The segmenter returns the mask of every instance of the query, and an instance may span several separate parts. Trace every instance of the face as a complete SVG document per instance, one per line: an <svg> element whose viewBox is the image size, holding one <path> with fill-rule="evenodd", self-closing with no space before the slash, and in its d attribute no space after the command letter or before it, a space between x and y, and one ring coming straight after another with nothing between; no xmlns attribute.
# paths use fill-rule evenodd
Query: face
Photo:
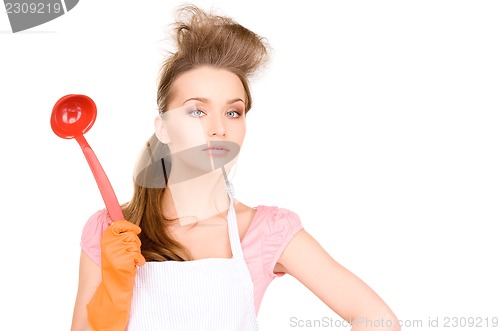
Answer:
<svg viewBox="0 0 500 331"><path fill-rule="evenodd" d="M205 173L231 163L235 160L244 139L246 131L245 111L246 107L246 96L244 88L238 76L226 70L205 67L201 67L187 72L177 77L172 86L173 96L168 106L168 110L155 122L156 134L161 142L168 144L172 157L172 169L177 171L181 169L186 174Z"/></svg>

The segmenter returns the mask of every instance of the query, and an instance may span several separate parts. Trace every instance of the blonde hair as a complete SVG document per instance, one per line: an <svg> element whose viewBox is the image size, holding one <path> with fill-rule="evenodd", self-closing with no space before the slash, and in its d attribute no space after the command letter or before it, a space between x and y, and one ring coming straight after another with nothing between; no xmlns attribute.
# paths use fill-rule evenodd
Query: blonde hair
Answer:
<svg viewBox="0 0 500 331"><path fill-rule="evenodd" d="M173 94L172 85L176 78L183 73L204 66L227 70L238 76L244 86L246 97L246 111L250 110L252 102L248 79L267 63L269 56L267 43L265 39L239 24L231 18L208 13L192 5L188 5L180 8L177 12L177 19L174 25L175 39L177 43L177 51L171 54L164 62L160 71L157 95L158 108L160 112L168 111L168 106ZM164 227L174 220L164 219L161 207L161 199L165 188L154 188L143 186L140 181L135 181L133 198L123 208L125 218L141 227L142 231L139 237L142 243L141 250L147 261L160 261L173 260L180 261L192 259L187 249L170 237ZM153 135L148 142L144 154L166 147ZM160 160L165 173L166 155ZM148 168L142 175L147 175Z"/></svg>

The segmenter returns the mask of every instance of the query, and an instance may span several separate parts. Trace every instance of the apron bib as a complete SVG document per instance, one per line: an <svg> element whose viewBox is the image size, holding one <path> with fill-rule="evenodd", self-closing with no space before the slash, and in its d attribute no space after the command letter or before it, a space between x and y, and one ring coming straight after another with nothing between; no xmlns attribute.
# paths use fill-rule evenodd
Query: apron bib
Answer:
<svg viewBox="0 0 500 331"><path fill-rule="evenodd" d="M237 221L231 191L229 191L230 201L230 206L227 219L232 258L210 258L191 261L180 261L148 262L137 270L128 326L127 331L157 331L161 330L182 331L201 330L228 331L253 331L258 329L254 305L253 283L248 268L244 259L238 232Z"/></svg>

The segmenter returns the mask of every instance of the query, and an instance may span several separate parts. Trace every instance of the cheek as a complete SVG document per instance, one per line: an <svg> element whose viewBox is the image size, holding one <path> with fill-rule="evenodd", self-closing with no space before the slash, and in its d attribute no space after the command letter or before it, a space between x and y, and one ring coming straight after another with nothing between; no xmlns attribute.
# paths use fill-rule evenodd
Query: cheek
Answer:
<svg viewBox="0 0 500 331"><path fill-rule="evenodd" d="M244 128L241 130L241 133L240 138L243 143L243 141L246 135L246 127L242 127Z"/></svg>
<svg viewBox="0 0 500 331"><path fill-rule="evenodd" d="M177 151L178 151L206 144L206 140L203 129L202 124L198 121L187 121L183 123L178 122L171 126L169 129L171 140L171 147Z"/></svg>
<svg viewBox="0 0 500 331"><path fill-rule="evenodd" d="M236 123L233 127L233 138L235 141L236 142L242 143L245 137L246 133L246 124L244 121L241 123Z"/></svg>

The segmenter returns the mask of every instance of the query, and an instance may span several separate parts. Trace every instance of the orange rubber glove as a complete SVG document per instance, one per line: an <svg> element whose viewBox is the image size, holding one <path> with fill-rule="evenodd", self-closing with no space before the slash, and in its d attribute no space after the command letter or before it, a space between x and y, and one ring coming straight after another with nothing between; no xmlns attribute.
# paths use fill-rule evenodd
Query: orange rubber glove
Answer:
<svg viewBox="0 0 500 331"><path fill-rule="evenodd" d="M100 240L101 250L101 268L102 280L90 302L87 306L88 320L89 324L94 331L124 331L128 323L131 303L135 280L136 270L136 266L141 266L145 264L145 260L141 253L140 249L141 243L138 234L142 231L139 227L126 220L115 221L104 232Z"/></svg>

